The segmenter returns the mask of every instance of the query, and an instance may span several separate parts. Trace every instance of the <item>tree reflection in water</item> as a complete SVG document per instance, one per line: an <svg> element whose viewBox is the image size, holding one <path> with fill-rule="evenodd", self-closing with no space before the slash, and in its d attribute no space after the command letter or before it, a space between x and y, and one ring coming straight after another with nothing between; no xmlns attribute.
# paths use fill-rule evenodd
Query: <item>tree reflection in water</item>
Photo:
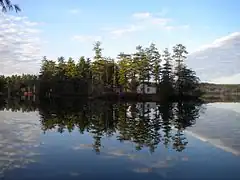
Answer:
<svg viewBox="0 0 240 180"><path fill-rule="evenodd" d="M38 104L34 103L5 101L7 103L1 103L2 107L1 109L12 109L12 111L20 110L25 111L33 111L38 110L41 117L40 119L43 132L48 130L55 129L60 133L66 131L71 132L76 129L82 134L87 132L92 134L94 141L92 146L96 153L100 153L101 147L101 141L102 137L106 136L110 137L115 136L121 142L127 141L135 143L135 149L140 150L145 147L149 148L149 150L152 154L161 143L167 148L172 148L178 151L184 150L188 142L184 134L186 128L195 124L196 120L199 116L199 112L202 108L202 104L197 102L181 102L160 104L152 103L130 103L126 102L122 103L117 103L102 101L92 101L92 102L80 99L57 99L55 100L48 100L40 101Z"/></svg>

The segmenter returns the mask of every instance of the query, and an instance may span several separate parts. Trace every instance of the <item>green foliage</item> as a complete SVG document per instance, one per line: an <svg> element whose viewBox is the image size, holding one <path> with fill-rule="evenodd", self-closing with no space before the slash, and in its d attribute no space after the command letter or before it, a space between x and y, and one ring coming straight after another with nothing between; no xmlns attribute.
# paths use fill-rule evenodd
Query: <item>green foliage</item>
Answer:
<svg viewBox="0 0 240 180"><path fill-rule="evenodd" d="M4 76L0 76L0 95L4 93L2 92L5 92L7 87L7 82Z"/></svg>
<svg viewBox="0 0 240 180"><path fill-rule="evenodd" d="M191 95L198 92L199 88L199 79L196 75L196 73L192 70L186 67L187 66L182 66L180 71L179 73L179 77L177 81L177 83L179 87L179 92L181 96L187 94L191 94Z"/></svg>
<svg viewBox="0 0 240 180"><path fill-rule="evenodd" d="M174 60L176 63L176 67L179 68L180 68L182 64L183 64L185 59L186 59L186 56L188 53L186 49L186 47L181 44L178 44L174 46L173 49L173 56L172 56Z"/></svg>
<svg viewBox="0 0 240 180"><path fill-rule="evenodd" d="M184 61L185 61L186 57L188 53L186 49L186 47L181 44L177 44L177 45L173 47L173 53L172 57L175 62L175 81L174 87L175 89L175 94L180 97L188 95L191 96L200 96L201 92L200 91L200 80L196 75L196 73L192 70L188 68Z"/></svg>
<svg viewBox="0 0 240 180"><path fill-rule="evenodd" d="M163 58L164 62L163 66L161 70L161 78L160 83L159 90L164 97L165 95L165 98L169 98L173 93L174 95L174 78L172 64L172 60L171 55L168 49L166 48L163 52Z"/></svg>
<svg viewBox="0 0 240 180"><path fill-rule="evenodd" d="M135 76L136 70L137 72L137 67L134 67L134 63L132 63L132 60L130 55L127 55L123 53L120 53L119 56L119 64L118 62L119 70L119 84L122 88L123 89L126 91L127 91L129 82L129 78L132 76L133 79ZM132 73L132 74L129 73L133 72ZM134 71L131 71L132 70Z"/></svg>
<svg viewBox="0 0 240 180"><path fill-rule="evenodd" d="M147 56L149 60L149 68L150 78L152 77L157 84L160 83L161 71L161 67L160 63L162 62L161 55L157 48L156 48L155 44L151 44L149 48L146 49Z"/></svg>

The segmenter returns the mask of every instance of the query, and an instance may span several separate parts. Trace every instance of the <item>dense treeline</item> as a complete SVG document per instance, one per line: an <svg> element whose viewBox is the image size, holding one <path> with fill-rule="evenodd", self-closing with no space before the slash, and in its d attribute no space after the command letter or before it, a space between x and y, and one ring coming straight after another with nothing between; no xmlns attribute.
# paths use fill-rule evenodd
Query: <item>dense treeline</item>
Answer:
<svg viewBox="0 0 240 180"><path fill-rule="evenodd" d="M21 75L17 75L7 76L1 75L0 78L0 94L7 94L9 89L10 91L11 89L10 94L13 96L18 95L21 91L22 88L27 88L28 84L29 85L37 84L36 83L38 79L38 76L36 75L27 74L23 74Z"/></svg>
<svg viewBox="0 0 240 180"><path fill-rule="evenodd" d="M60 133L78 131L82 134L89 133L93 138L93 143L90 148L93 148L98 154L101 150L101 147L104 146L101 141L105 137L117 138L121 142L131 141L135 146L136 150L140 150L144 148L148 148L150 152L154 152L157 147L161 144L168 148L172 148L177 151L181 151L185 149L187 144L187 140L184 134L184 130L188 127L194 125L199 115L199 111L203 109L202 103L190 102L182 102L161 104L140 102L138 103L119 103L115 104L108 101L86 101L79 99L57 99L53 101L49 99L36 104L25 101L15 101L9 100L2 104L1 109L6 109L14 111L18 111L20 110L26 112L37 110L39 112L41 125L43 131L54 130Z"/></svg>
<svg viewBox="0 0 240 180"><path fill-rule="evenodd" d="M5 77L2 76L0 82L0 92L6 92L6 87L11 86L14 90L23 85L23 80L27 85L30 81L32 82L36 81L38 92L40 96L53 95L87 95L91 96L105 92L114 92L118 91L125 92L137 92L137 88L141 83L143 87L153 83L157 88L158 94L164 97L169 97L177 94L178 96L189 95L199 95L199 80L194 71L188 68L184 62L187 54L186 47L180 44L175 45L171 53L167 48L162 53L156 48L155 44L151 44L148 48L144 48L141 46L136 46L136 52L132 53L132 54L120 53L116 59L104 56L103 53L100 42L96 42L93 49L95 53L93 59L87 58L83 56L76 60L70 58L66 60L64 57L59 57L56 61L47 59L47 57L43 58L39 76L28 75Z"/></svg>
<svg viewBox="0 0 240 180"><path fill-rule="evenodd" d="M201 89L210 95L210 94L215 95L219 94L220 95L239 95L240 93L240 84L219 84L205 83L201 83Z"/></svg>

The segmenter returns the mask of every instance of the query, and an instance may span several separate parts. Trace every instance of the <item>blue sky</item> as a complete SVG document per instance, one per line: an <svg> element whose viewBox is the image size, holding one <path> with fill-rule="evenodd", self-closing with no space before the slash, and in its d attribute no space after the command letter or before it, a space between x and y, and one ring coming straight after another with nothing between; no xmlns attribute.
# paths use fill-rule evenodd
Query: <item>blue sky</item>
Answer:
<svg viewBox="0 0 240 180"><path fill-rule="evenodd" d="M186 44L187 48L191 51L200 46L211 42L215 39L236 31L239 29L239 25L235 19L240 16L240 13L237 7L240 7L240 1L222 0L223 1L212 0L186 0L180 1L176 0L162 1L158 0L140 1L134 0L130 1L124 0L101 0L103 1L95 0L82 1L72 0L48 0L42 1L20 0L19 3L23 10L21 15L28 16L31 21L40 22L44 23L40 28L43 32L40 37L49 43L43 47L43 53L50 56L58 56L62 54L65 56L78 56L91 53L92 45L92 41L84 42L71 40L75 36L92 36L92 38L100 36L106 51L106 55L115 55L119 50L126 51L130 48L133 49L137 44L147 45L150 41L154 42L161 47L167 47L177 43L181 43ZM132 16L137 13L151 13L155 18L172 19L166 26L172 26L177 29L169 31L157 24L143 30L136 30L122 35L121 38L114 39L108 31L104 31L105 28L122 29L127 29L134 25L138 24L144 26L140 21ZM178 29L177 26L190 26L187 28Z"/></svg>
<svg viewBox="0 0 240 180"><path fill-rule="evenodd" d="M132 52L138 44L145 46L152 42L156 43L159 48L171 47L177 43L181 43L185 45L189 52L193 52L202 46L210 44L215 40L235 32L239 32L240 22L236 17L240 17L240 12L237 7L240 7L240 1L236 0L170 0L166 1L156 0L141 1L133 0L89 0L85 1L75 0L44 0L40 1L24 0L12 0L13 3L17 3L22 7L22 12L18 15L10 13L15 16L27 16L29 21L39 23L35 28L42 32L35 35L42 41L38 44L40 49L39 54L54 58L62 56L68 57L71 56L75 58L84 55L89 56L93 55L92 48L95 40L99 40L103 43L104 55L114 57L120 52Z"/></svg>

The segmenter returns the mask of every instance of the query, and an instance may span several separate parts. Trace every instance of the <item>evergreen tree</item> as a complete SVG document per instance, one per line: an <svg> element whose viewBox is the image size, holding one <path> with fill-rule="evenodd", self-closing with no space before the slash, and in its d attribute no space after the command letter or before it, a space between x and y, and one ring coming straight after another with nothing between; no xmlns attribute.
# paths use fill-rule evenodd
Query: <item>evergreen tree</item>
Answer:
<svg viewBox="0 0 240 180"><path fill-rule="evenodd" d="M66 65L65 58L61 56L61 57L58 58L58 64L57 71L57 75L59 79L64 80L66 79L66 72L67 70Z"/></svg>
<svg viewBox="0 0 240 180"><path fill-rule="evenodd" d="M179 94L180 96L189 95L199 96L201 94L200 87L200 81L198 77L196 75L195 71L192 70L186 67L188 66L184 65L181 69L179 74L180 76L178 80Z"/></svg>
<svg viewBox="0 0 240 180"><path fill-rule="evenodd" d="M164 95L165 97L169 97L174 94L173 87L173 83L174 83L172 71L172 60L171 55L168 49L166 48L163 52L164 63L161 72L161 76L160 89L160 93Z"/></svg>
<svg viewBox="0 0 240 180"><path fill-rule="evenodd" d="M159 84L160 80L160 72L161 66L160 64L162 60L161 59L161 55L156 47L157 46L153 43L152 42L148 48L146 48L146 52L148 60L148 70L147 68L148 74L148 83L152 77L153 78L155 82L155 83Z"/></svg>
<svg viewBox="0 0 240 180"><path fill-rule="evenodd" d="M119 84L121 88L121 90L123 90L127 91L129 82L128 80L129 80L130 69L131 69L129 58L130 56L126 54L122 53L121 52L118 56L119 61L118 63L119 69L118 73L119 77Z"/></svg>
<svg viewBox="0 0 240 180"><path fill-rule="evenodd" d="M172 57L175 62L175 87L174 87L177 92L177 94L181 94L180 84L179 83L183 80L180 78L183 78L182 73L181 75L182 69L185 65L184 66L184 61L186 58L186 56L188 53L186 49L186 47L181 44L178 44L173 47L173 55Z"/></svg>
<svg viewBox="0 0 240 180"><path fill-rule="evenodd" d="M134 67L136 67L138 74L138 78L139 84L140 82L143 86L143 93L145 93L145 84L146 80L150 79L148 78L149 72L149 63L146 52L143 48L143 47L139 45L139 46L136 47L136 53L133 54L134 63L135 63Z"/></svg>
<svg viewBox="0 0 240 180"><path fill-rule="evenodd" d="M6 92L7 84L6 79L2 74L0 77L0 95L5 93Z"/></svg>

